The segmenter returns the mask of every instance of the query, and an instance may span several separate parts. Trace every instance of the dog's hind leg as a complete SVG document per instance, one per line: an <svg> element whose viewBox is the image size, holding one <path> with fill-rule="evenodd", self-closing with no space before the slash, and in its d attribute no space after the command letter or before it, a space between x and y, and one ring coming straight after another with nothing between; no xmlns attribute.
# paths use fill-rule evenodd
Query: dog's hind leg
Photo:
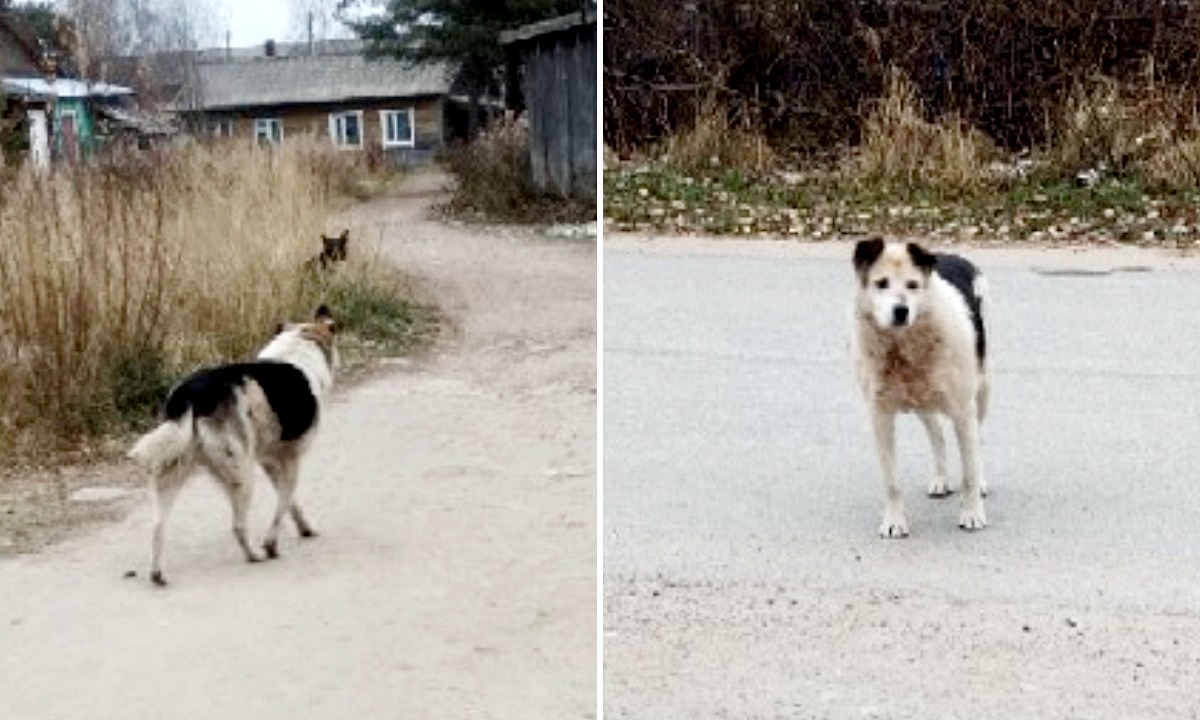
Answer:
<svg viewBox="0 0 1200 720"><path fill-rule="evenodd" d="M284 515L290 511L301 535L309 538L314 534L293 499L298 479L298 464L295 458L287 457L267 471L277 491L277 508L263 544L264 549L269 557L278 558L277 541Z"/></svg>
<svg viewBox="0 0 1200 720"><path fill-rule="evenodd" d="M980 378L976 396L977 414L977 423L979 427L980 441L982 445L982 424L987 414L989 405L990 395L990 384L987 376L985 372ZM986 481L984 477L980 475L978 482L981 495L988 496L988 489Z"/></svg>
<svg viewBox="0 0 1200 720"><path fill-rule="evenodd" d="M948 495L952 492L947 479L946 460L946 447L945 438L937 416L935 413L921 412L918 416L928 435L934 459L934 476L930 483L927 493L932 497L943 497Z"/></svg>
<svg viewBox="0 0 1200 720"><path fill-rule="evenodd" d="M959 527L968 530L981 529L987 525L987 521L982 496L982 489L984 485L979 440L979 427L977 409L973 401L968 407L953 417L963 468L962 503L959 521Z"/></svg>
<svg viewBox="0 0 1200 720"><path fill-rule="evenodd" d="M231 505L232 515L232 531L248 562L258 562L261 558L250 546L246 531L246 521L254 483L264 472L260 464L253 459L252 452L247 446L253 437L242 421L242 425L198 424L197 431L204 464L214 475L226 493Z"/></svg>
<svg viewBox="0 0 1200 720"><path fill-rule="evenodd" d="M885 497L885 508L879 532L882 537L898 538L908 536L908 523L901 493L895 481L895 414L873 409L872 417L878 455L881 466Z"/></svg>
<svg viewBox="0 0 1200 720"><path fill-rule="evenodd" d="M258 562L262 558L251 548L246 531L248 510L251 498L257 463L246 460L217 463L210 463L210 468L218 478L230 501L232 514L232 532L247 561Z"/></svg>
<svg viewBox="0 0 1200 720"><path fill-rule="evenodd" d="M154 476L151 482L151 490L154 498L155 514L152 537L150 580L156 585L164 587L167 583L162 571L162 557L165 541L165 523L180 489L186 480L191 468L175 465Z"/></svg>
<svg viewBox="0 0 1200 720"><path fill-rule="evenodd" d="M978 422L981 426L988 413L990 396L990 384L987 375L983 373L979 380L976 396L977 418Z"/></svg>
<svg viewBox="0 0 1200 720"><path fill-rule="evenodd" d="M316 537L319 535L308 522L298 504L293 500L290 510L291 516L301 537L308 538Z"/></svg>

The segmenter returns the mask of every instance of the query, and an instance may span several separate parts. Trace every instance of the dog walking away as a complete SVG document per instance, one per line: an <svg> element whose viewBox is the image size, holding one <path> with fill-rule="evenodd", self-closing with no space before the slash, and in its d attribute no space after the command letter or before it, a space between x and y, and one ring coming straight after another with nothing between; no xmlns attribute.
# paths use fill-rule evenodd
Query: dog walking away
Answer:
<svg viewBox="0 0 1200 720"><path fill-rule="evenodd" d="M853 317L853 346L857 376L871 416L884 487L885 505L879 532L882 537L905 537L910 532L904 504L895 476L895 416L902 412L915 412L927 432L934 453L934 474L927 491L930 496L943 497L953 492L946 472L946 445L939 415L949 416L955 430L963 468L959 526L969 531L987 526L983 497L987 493L980 458L980 425L988 408L988 352L986 326L990 315L985 278L968 260L955 255L930 253L915 243L889 242L876 238L858 242L852 259L859 283Z"/></svg>
<svg viewBox="0 0 1200 720"><path fill-rule="evenodd" d="M166 402L164 422L136 442L127 455L149 471L155 510L151 552L151 582L165 586L162 563L166 519L181 487L197 469L207 470L220 484L232 505L234 537L250 563L261 558L250 546L246 532L246 520L253 484L265 475L275 487L278 505L262 546L269 558L278 557L278 538L284 514L289 512L302 538L316 535L293 496L298 480L298 464L315 435L324 401L333 381L335 323L326 306L320 306L311 322L280 325L275 336L259 353L254 361L200 369L174 387Z"/></svg>

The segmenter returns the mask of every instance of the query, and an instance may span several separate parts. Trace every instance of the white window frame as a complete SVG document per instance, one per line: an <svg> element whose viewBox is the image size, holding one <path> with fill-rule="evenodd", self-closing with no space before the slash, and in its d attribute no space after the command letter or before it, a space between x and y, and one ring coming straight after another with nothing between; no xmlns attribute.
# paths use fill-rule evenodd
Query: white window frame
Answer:
<svg viewBox="0 0 1200 720"><path fill-rule="evenodd" d="M76 108L64 108L59 111L57 120L59 125L57 133L61 136L64 127L65 129L67 119L70 119L74 130L74 138L78 143L80 134L80 111Z"/></svg>
<svg viewBox="0 0 1200 720"><path fill-rule="evenodd" d="M253 137L257 143L264 140L271 145L282 143L284 134L283 123L281 119L276 117L265 117L261 118L255 118L253 125ZM271 130L274 126L278 132L277 138Z"/></svg>
<svg viewBox="0 0 1200 720"><path fill-rule="evenodd" d="M379 111L381 130L381 140L384 148L408 147L414 147L416 130L415 121L415 113L412 107L407 108L383 110ZM409 136L407 140L392 140L388 138L389 124L389 118L393 115L398 116L402 114L407 115L408 119Z"/></svg>
<svg viewBox="0 0 1200 720"><path fill-rule="evenodd" d="M329 117L329 131L331 140L336 148L343 150L361 150L364 143L364 112L360 110L330 112ZM345 141L344 125L341 123L344 119L353 115L357 120L358 126L358 141L355 145Z"/></svg>

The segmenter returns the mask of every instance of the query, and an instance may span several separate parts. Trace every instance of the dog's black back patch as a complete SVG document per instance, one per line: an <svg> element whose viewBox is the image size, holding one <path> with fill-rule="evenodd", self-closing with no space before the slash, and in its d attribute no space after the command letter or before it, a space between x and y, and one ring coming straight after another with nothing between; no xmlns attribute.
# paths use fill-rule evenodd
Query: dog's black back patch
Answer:
<svg viewBox="0 0 1200 720"><path fill-rule="evenodd" d="M304 435L316 422L318 409L317 401L306 377L300 369L290 364L274 361L257 361L202 369L194 373L174 388L166 402L165 413L168 420L179 420L190 407L195 417L209 416L234 399L234 391L251 379L260 386L280 424L282 441L294 440Z"/></svg>
<svg viewBox="0 0 1200 720"><path fill-rule="evenodd" d="M970 312L975 332L977 358L982 362L986 355L986 340L982 314L981 299L976 295L974 286L976 278L980 275L979 270L966 259L956 255L937 253L934 271L953 286L962 296Z"/></svg>

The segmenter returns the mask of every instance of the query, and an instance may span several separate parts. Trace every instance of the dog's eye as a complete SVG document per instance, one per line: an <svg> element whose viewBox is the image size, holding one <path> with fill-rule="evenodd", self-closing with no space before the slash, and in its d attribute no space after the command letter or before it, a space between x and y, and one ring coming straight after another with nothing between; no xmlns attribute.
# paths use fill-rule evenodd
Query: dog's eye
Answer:
<svg viewBox="0 0 1200 720"><path fill-rule="evenodd" d="M916 281L907 281L907 288L914 291L919 288L919 283Z"/></svg>
<svg viewBox="0 0 1200 720"><path fill-rule="evenodd" d="M888 278L881 278L876 280L874 284L877 289L884 290L888 289L889 283Z"/></svg>

